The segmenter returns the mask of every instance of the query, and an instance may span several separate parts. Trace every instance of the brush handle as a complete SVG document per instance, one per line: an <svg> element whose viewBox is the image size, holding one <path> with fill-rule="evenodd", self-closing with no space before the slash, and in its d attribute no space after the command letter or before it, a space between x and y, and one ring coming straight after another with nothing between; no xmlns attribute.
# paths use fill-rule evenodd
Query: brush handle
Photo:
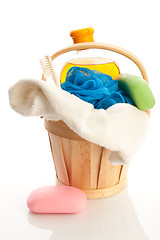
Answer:
<svg viewBox="0 0 160 240"><path fill-rule="evenodd" d="M82 43L74 44L63 49L55 53L51 56L51 59L54 60L54 59L62 54L72 51L77 50L94 49L100 49L112 51L120 54L128 58L136 64L140 71L144 80L148 83L148 79L146 71L141 61L133 54L127 50L117 46L110 44L100 43L92 42L88 42L86 43Z"/></svg>

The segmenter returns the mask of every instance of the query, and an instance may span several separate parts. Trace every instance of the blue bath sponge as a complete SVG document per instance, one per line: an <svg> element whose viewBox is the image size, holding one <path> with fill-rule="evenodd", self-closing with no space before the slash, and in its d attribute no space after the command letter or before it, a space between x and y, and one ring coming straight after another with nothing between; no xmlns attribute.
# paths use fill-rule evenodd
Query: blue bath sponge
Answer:
<svg viewBox="0 0 160 240"><path fill-rule="evenodd" d="M134 105L133 101L129 98L121 88L119 88L118 83L117 81L112 79L112 77L106 74L93 70L87 69L89 68L72 67L67 73L66 80L61 84L61 88L66 91L70 92L70 93L75 95L81 99L92 104L93 104L95 109L106 109L115 104L120 103L128 103Z"/></svg>

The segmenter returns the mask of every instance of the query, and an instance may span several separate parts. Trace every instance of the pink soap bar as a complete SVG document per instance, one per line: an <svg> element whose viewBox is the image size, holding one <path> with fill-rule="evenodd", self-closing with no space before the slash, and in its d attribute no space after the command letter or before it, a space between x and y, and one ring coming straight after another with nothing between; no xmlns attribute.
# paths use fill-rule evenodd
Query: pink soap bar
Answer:
<svg viewBox="0 0 160 240"><path fill-rule="evenodd" d="M35 190L30 194L27 201L27 205L30 210L35 213L68 213L68 214L81 212L80 211L85 207L87 198L85 193L81 190L77 188L68 186L49 186L45 187L42 187Z"/></svg>

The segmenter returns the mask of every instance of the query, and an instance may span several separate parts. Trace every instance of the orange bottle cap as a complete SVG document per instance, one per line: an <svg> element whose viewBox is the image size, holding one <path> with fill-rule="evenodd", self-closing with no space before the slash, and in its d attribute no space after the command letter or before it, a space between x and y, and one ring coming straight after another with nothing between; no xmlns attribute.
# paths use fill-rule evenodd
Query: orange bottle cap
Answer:
<svg viewBox="0 0 160 240"><path fill-rule="evenodd" d="M93 33L94 33L94 29L89 27L87 28L81 29L72 31L71 30L70 35L72 38L74 43L90 42L94 42Z"/></svg>

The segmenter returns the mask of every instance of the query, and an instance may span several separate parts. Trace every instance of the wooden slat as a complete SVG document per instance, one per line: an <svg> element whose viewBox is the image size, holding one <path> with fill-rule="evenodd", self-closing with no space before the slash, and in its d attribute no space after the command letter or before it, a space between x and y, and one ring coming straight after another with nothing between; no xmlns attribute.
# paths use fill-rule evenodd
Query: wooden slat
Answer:
<svg viewBox="0 0 160 240"><path fill-rule="evenodd" d="M123 165L122 168L120 177L119 182L120 182L127 177L128 173L128 170L129 166L127 165Z"/></svg>
<svg viewBox="0 0 160 240"><path fill-rule="evenodd" d="M72 179L71 170L71 145L70 141L71 141L70 139L62 138L61 139L62 147L63 151L64 159L68 175L70 185L71 183L71 177Z"/></svg>
<svg viewBox="0 0 160 240"><path fill-rule="evenodd" d="M96 189L97 187L97 181L99 173L100 161L101 161L102 147L99 146L92 143L90 143L87 147L86 151L88 151L89 152L85 153L85 156L88 156L88 159L85 158L85 164L86 166L88 161L89 170L91 172L89 173L91 178L89 182L88 180L88 183L91 189ZM71 140L65 138L61 138L63 151L64 155L64 159L66 166L68 174L70 185L72 181L73 183L74 181L75 184L75 180L73 181L72 180L71 161ZM72 160L77 162L77 155L76 158ZM77 144L72 141L72 145L76 145ZM82 152L80 160L81 159L83 161L82 157L83 153ZM82 148L79 147L79 151L81 151ZM74 148L72 147L72 152ZM84 171L85 170L83 170L82 175ZM73 167L73 162L72 165ZM79 186L80 182L78 185ZM74 154L73 152L72 154ZM76 164L75 162L74 164ZM83 182L82 184L84 184ZM73 168L72 169L73 171Z"/></svg>
<svg viewBox="0 0 160 240"><path fill-rule="evenodd" d="M91 170L90 151L90 143L88 142L77 141L71 140L71 176L72 174L71 181L71 185L82 189L90 189L91 187Z"/></svg>
<svg viewBox="0 0 160 240"><path fill-rule="evenodd" d="M108 159L111 152L110 150L103 148L103 151L102 156L100 169L98 183L98 188L101 189L111 187L119 182L119 176L121 169L121 165L112 165L109 161Z"/></svg>
<svg viewBox="0 0 160 240"><path fill-rule="evenodd" d="M69 182L67 170L65 164L63 153L61 142L61 140L58 136L52 135L54 134L49 133L50 141L51 141L52 153L53 158L57 174L58 179L66 185L69 185Z"/></svg>
<svg viewBox="0 0 160 240"><path fill-rule="evenodd" d="M44 125L46 130L51 133L57 136L58 136L69 139L80 141L86 141L86 140L82 138L67 126L62 120L58 121L52 121L44 119Z"/></svg>
<svg viewBox="0 0 160 240"><path fill-rule="evenodd" d="M48 134L50 145L52 156L53 160L56 173L56 177L58 178L57 170L55 164L53 156L53 152L51 139L49 131Z"/></svg>
<svg viewBox="0 0 160 240"><path fill-rule="evenodd" d="M102 150L103 148L99 146L92 143L90 143L91 160L91 189L97 189L98 187L98 179L100 167L101 160L102 154Z"/></svg>

